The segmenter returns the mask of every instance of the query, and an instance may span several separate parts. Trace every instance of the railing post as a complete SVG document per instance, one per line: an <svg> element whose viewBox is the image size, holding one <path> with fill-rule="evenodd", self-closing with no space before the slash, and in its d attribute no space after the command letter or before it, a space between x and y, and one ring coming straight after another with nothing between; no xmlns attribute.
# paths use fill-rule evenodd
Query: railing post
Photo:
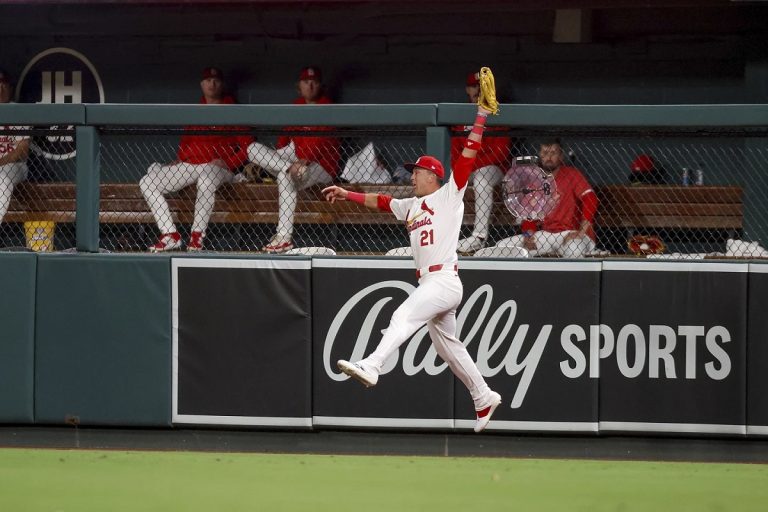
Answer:
<svg viewBox="0 0 768 512"><path fill-rule="evenodd" d="M450 132L448 128L443 126L426 127L426 153L439 159L443 164L446 171L446 179L450 174L451 170L450 153L451 147L450 136Z"/></svg>
<svg viewBox="0 0 768 512"><path fill-rule="evenodd" d="M93 126L76 126L76 149L77 153L76 168L76 247L79 252L99 252L99 205L100 193L99 189L100 177L100 144L98 130Z"/></svg>

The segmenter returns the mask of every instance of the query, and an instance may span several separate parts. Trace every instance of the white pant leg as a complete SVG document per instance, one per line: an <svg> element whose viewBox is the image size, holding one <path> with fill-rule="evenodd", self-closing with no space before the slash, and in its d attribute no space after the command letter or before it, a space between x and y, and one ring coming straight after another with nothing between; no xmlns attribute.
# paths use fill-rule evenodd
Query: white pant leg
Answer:
<svg viewBox="0 0 768 512"><path fill-rule="evenodd" d="M463 343L456 338L456 325L455 310L451 310L435 317L427 322L430 336L438 354L447 363L454 374L468 389L477 411L489 405L490 389L475 363L472 359Z"/></svg>
<svg viewBox="0 0 768 512"><path fill-rule="evenodd" d="M586 236L566 242L564 242L564 238L571 231L566 231L555 233L544 231L538 231L532 235L537 250L531 252L532 256L538 255L555 254L565 258L582 258L586 253L595 250L595 242L590 238ZM524 237L521 235L516 235L511 237L501 240L495 245L498 247L524 247Z"/></svg>
<svg viewBox="0 0 768 512"><path fill-rule="evenodd" d="M567 233L567 231L555 233L544 231L537 231L532 237L535 243L537 254L541 255L554 254L558 254L564 238Z"/></svg>
<svg viewBox="0 0 768 512"><path fill-rule="evenodd" d="M490 217L492 212L494 189L502 181L503 173L499 167L494 165L490 165L477 169L472 176L475 198L474 202L475 208L475 218L473 231L473 235L487 239L489 227Z"/></svg>
<svg viewBox="0 0 768 512"><path fill-rule="evenodd" d="M248 156L249 160L276 177L281 173L285 173L292 164L297 160L293 143L277 150L257 142L253 142L248 147Z"/></svg>
<svg viewBox="0 0 768 512"><path fill-rule="evenodd" d="M595 242L587 236L583 236L576 239L571 240L562 244L558 250L559 255L564 258L582 258L586 253L594 251L595 247Z"/></svg>
<svg viewBox="0 0 768 512"><path fill-rule="evenodd" d="M176 227L173 221L168 203L163 194L180 190L185 187L197 181L198 175L194 165L181 162L168 165L163 165L156 163L150 166L146 175L139 182L141 191L152 211L161 234L176 232Z"/></svg>
<svg viewBox="0 0 768 512"><path fill-rule="evenodd" d="M295 182L288 172L280 172L275 175L278 188L278 215L276 231L278 235L285 237L291 237L293 233L295 211L298 200L298 190Z"/></svg>
<svg viewBox="0 0 768 512"><path fill-rule="evenodd" d="M8 211L14 187L28 176L28 168L25 162L14 162L0 166L0 223Z"/></svg>
<svg viewBox="0 0 768 512"><path fill-rule="evenodd" d="M298 184L288 172L281 172L276 174L276 179L278 187L278 219L276 231L278 235L289 237L293 235L295 212L298 200L298 191L317 184L331 183L332 179L322 166L315 162L311 162L308 166L303 178Z"/></svg>
<svg viewBox="0 0 768 512"><path fill-rule="evenodd" d="M421 279L419 285L409 297L400 305L394 313L382 339L372 354L365 358L365 362L380 371L384 363L410 336L431 319L448 311L454 311L460 303L463 291L461 281L452 272L438 272L428 274Z"/></svg>
<svg viewBox="0 0 768 512"><path fill-rule="evenodd" d="M301 181L299 188L303 190L312 186L329 184L333 181L330 175L319 163L311 162L307 167L307 169Z"/></svg>
<svg viewBox="0 0 768 512"><path fill-rule="evenodd" d="M197 171L198 176L197 183L197 194L196 198L194 220L192 226L192 231L205 232L207 228L215 202L215 191L224 183L229 183L233 181L234 176L223 163L219 162L210 162L212 163L199 165Z"/></svg>
<svg viewBox="0 0 768 512"><path fill-rule="evenodd" d="M514 236L502 239L496 243L496 247L523 247L524 241L524 235L514 235Z"/></svg>

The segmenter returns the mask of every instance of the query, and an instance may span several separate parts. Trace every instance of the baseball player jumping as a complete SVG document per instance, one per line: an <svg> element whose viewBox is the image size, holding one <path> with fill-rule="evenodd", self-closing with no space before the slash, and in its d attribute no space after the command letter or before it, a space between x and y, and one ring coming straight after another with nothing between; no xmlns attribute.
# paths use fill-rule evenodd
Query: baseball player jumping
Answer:
<svg viewBox="0 0 768 512"><path fill-rule="evenodd" d="M415 332L426 323L433 343L438 353L468 389L475 406L477 417L475 432L481 432L488 424L501 399L500 395L490 389L462 342L456 338L456 310L462 298L463 287L458 275L457 245L464 212L463 198L485 127L487 115L498 110L493 82L493 76L488 68L482 68L479 79L486 81L485 95L481 94L477 115L460 157L455 161L451 179L443 185L444 169L440 161L431 156L422 156L414 163L404 165L413 172L411 179L416 198L397 199L381 194L351 192L338 186L327 187L322 191L328 201L349 200L373 209L392 212L398 220L404 221L408 231L419 285L394 313L382 339L372 354L357 362L338 360L339 370L369 387L375 386L385 361Z"/></svg>

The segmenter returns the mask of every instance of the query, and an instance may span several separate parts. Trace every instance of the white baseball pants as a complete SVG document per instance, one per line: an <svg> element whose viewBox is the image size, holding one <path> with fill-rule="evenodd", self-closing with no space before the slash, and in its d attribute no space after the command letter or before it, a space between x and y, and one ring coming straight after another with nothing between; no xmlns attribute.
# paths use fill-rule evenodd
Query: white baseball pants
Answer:
<svg viewBox="0 0 768 512"><path fill-rule="evenodd" d="M594 251L595 247L595 242L587 236L583 236L564 243L565 236L572 231L566 231L555 233L543 231L537 231L531 236L536 245L536 250L530 252L531 256L554 254L564 258L582 258L587 253ZM515 236L503 239L496 244L496 247L524 247L524 235L515 235Z"/></svg>
<svg viewBox="0 0 768 512"><path fill-rule="evenodd" d="M494 165L489 165L475 170L472 175L472 180L475 197L475 216L473 232L472 235L486 239L488 238L489 224L493 206L493 197L495 187L501 183L504 175L502 169Z"/></svg>
<svg viewBox="0 0 768 512"><path fill-rule="evenodd" d="M14 187L28 176L28 167L26 162L13 162L0 166L0 223L8 211Z"/></svg>
<svg viewBox="0 0 768 512"><path fill-rule="evenodd" d="M222 161L214 160L213 162L202 164L191 164L182 162L166 165L155 163L150 166L147 173L140 181L140 189L152 211L158 227L161 233L165 234L177 231L169 206L164 194L180 190L194 183L197 185L194 220L192 226L192 231L199 231L204 233L208 225L215 201L215 193L219 186L233 181L233 175Z"/></svg>
<svg viewBox="0 0 768 512"><path fill-rule="evenodd" d="M489 406L491 391L463 343L456 338L456 311L463 294L463 286L458 276L452 271L443 270L426 274L419 280L419 285L414 291L395 311L382 339L373 353L362 361L372 366L379 372L388 358L409 338L426 323L433 344L438 354L467 388L475 405L477 411Z"/></svg>
<svg viewBox="0 0 768 512"><path fill-rule="evenodd" d="M326 170L319 164L312 161L300 181L295 180L289 175L288 170L295 162L299 160L295 153L295 148L293 143L276 150L262 144L255 142L248 146L248 154L249 160L268 172L275 177L278 187L278 213L277 234L286 237L291 237L293 233L295 212L298 200L298 191L320 184L330 184L333 180Z"/></svg>

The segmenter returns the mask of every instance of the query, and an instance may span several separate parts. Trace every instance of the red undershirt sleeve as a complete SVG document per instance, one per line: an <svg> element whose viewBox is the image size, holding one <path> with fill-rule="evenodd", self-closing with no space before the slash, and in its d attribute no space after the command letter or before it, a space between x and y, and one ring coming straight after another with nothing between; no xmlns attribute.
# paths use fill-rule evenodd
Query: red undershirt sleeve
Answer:
<svg viewBox="0 0 768 512"><path fill-rule="evenodd" d="M596 194L591 189L581 197L582 205L582 212L583 218L593 224L593 220L597 210L598 206L598 200Z"/></svg>
<svg viewBox="0 0 768 512"><path fill-rule="evenodd" d="M468 158L461 155L456 161L452 170L452 178L457 186L458 190L462 190L467 184L470 175L473 170L475 158Z"/></svg>
<svg viewBox="0 0 768 512"><path fill-rule="evenodd" d="M378 194L377 199L377 208L382 211L392 212L390 204L392 197L387 195L382 194Z"/></svg>

